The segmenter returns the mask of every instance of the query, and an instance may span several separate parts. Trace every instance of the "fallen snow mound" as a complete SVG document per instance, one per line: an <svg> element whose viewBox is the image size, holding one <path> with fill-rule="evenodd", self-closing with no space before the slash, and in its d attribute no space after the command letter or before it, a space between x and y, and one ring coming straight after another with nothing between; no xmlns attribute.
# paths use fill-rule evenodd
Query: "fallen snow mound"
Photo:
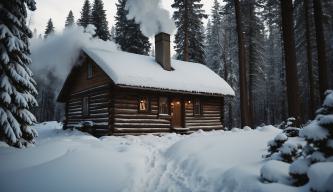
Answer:
<svg viewBox="0 0 333 192"><path fill-rule="evenodd" d="M282 131L271 126L263 127L255 130L219 131L206 132L200 131L190 135L166 134L160 137L151 135L118 137L112 136L99 138L77 131L61 130L61 124L54 122L40 124L35 126L40 135L35 145L24 149L18 149L12 148L2 143L0 145L0 181L1 191L12 192L20 191L31 192L43 191L52 192L71 192L75 191L86 192L139 191L254 191L301 191L303 188L297 188L277 183L265 183L260 181L260 168L263 163L261 156L265 153L267 141L277 135ZM266 175L282 183L286 183L287 176L282 171L279 175ZM271 164L268 168L268 174L271 174L269 170L279 169L282 165Z"/></svg>

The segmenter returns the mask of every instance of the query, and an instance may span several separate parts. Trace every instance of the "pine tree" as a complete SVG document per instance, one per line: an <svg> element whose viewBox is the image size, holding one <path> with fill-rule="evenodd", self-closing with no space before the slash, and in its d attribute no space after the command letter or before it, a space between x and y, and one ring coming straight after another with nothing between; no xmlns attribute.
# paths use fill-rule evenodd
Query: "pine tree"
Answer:
<svg viewBox="0 0 333 192"><path fill-rule="evenodd" d="M81 26L85 28L90 24L92 24L91 7L89 0L85 0L84 4L81 11L81 15L77 23Z"/></svg>
<svg viewBox="0 0 333 192"><path fill-rule="evenodd" d="M21 0L14 3L11 1L1 1L0 6L0 89L0 138L5 140L9 144L21 147L25 142L24 140L31 142L37 136L37 132L29 126L36 122L34 115L29 110L30 108L38 105L34 97L37 93L36 84L32 77L32 73L28 67L31 63L28 37L32 38L32 33L26 25L26 21L27 13L26 6L33 11L36 9L34 0Z"/></svg>
<svg viewBox="0 0 333 192"><path fill-rule="evenodd" d="M126 0L118 0L118 3L116 4L117 8L117 12L115 17L116 21L115 27L116 35L115 40L117 44L119 44L122 50L125 51L138 54L148 55L150 51L150 47L151 47L149 40L146 36L143 35L140 29L140 25L135 23L134 19L127 19L128 10L125 9L126 4Z"/></svg>
<svg viewBox="0 0 333 192"><path fill-rule="evenodd" d="M93 5L92 12L92 23L96 28L96 32L95 36L105 41L110 40L110 36L108 24L106 17L106 14L104 9L104 5L102 1L102 0L95 0Z"/></svg>
<svg viewBox="0 0 333 192"><path fill-rule="evenodd" d="M303 167L310 167L312 164L320 162L333 162L333 106L333 91L330 90L325 92L326 97L323 102L322 108L317 111L317 115L315 119L310 124L305 127L300 132L301 137L305 138L306 144L303 151L303 158L298 159L291 165L290 170L290 174L294 179L294 185L304 185L308 181L307 172L307 168ZM302 167L302 172L297 168Z"/></svg>
<svg viewBox="0 0 333 192"><path fill-rule="evenodd" d="M200 4L201 0L175 0L171 7L177 10L173 13L173 20L174 18L177 28L177 32L175 36L175 50L177 54L177 58L182 60L196 62L200 63L204 63L204 32L202 31L203 25L202 19L207 17L202 8L204 4Z"/></svg>
<svg viewBox="0 0 333 192"><path fill-rule="evenodd" d="M242 127L251 125L252 124L252 120L250 112L249 100L249 96L247 83L247 79L245 61L245 53L244 36L242 24L242 20L241 13L240 4L239 0L234 0L234 5L236 20L237 31L238 37L238 45L239 49L238 53L239 57L239 79L240 95L241 117L241 123Z"/></svg>
<svg viewBox="0 0 333 192"><path fill-rule="evenodd" d="M74 25L75 21L74 20L74 16L72 11L70 9L70 11L66 19L65 26L66 27L70 27Z"/></svg>
<svg viewBox="0 0 333 192"><path fill-rule="evenodd" d="M54 28L53 23L51 17L48 21L46 29L44 34L44 38L47 38L49 35L54 33Z"/></svg>
<svg viewBox="0 0 333 192"><path fill-rule="evenodd" d="M293 27L293 4L292 0L281 0L281 7L283 35L284 49L285 59L286 75L287 85L288 107L289 116L296 118L299 123L300 117L299 92L299 88L298 84L297 73L296 56L294 36Z"/></svg>
<svg viewBox="0 0 333 192"><path fill-rule="evenodd" d="M205 48L206 49L205 54L206 58L205 64L209 67L214 71L219 74L223 71L222 64L222 44L221 23L221 16L219 12L220 10L220 6L217 0L214 0L214 5L213 5L211 17L212 17L211 23L210 24L210 20L207 25L207 40Z"/></svg>

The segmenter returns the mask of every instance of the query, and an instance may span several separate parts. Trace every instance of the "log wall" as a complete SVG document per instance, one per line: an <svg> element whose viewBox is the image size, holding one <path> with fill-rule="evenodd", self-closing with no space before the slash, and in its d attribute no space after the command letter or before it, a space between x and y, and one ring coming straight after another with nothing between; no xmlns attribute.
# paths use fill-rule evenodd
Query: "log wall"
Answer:
<svg viewBox="0 0 333 192"><path fill-rule="evenodd" d="M111 120L113 117L112 126L112 131L114 135L123 135L128 134L135 135L149 133L157 133L170 132L171 125L170 124L170 115L159 115L158 110L158 96L148 96L150 99L150 111L146 112L138 112L138 102L139 97L144 95L137 94L128 92L122 93L117 92L113 98L113 104L111 104L111 111L113 111L110 118Z"/></svg>
<svg viewBox="0 0 333 192"><path fill-rule="evenodd" d="M86 121L90 121L94 122L94 128L95 132L105 132L105 133L109 132L109 114L110 98L111 98L110 94L110 90L108 85L104 85L91 89L90 89L70 95L70 99L67 103L67 120L66 118L67 127L73 127L78 126L81 122ZM83 98L88 96L89 110L89 115L83 115Z"/></svg>
<svg viewBox="0 0 333 192"><path fill-rule="evenodd" d="M200 129L204 130L205 131L213 130L222 129L223 127L221 120L221 102L220 98L215 98L210 99L204 98L200 100L202 108L202 114L197 116L193 114L193 102L189 104L190 103L185 103L185 127L190 129L190 131L196 131Z"/></svg>

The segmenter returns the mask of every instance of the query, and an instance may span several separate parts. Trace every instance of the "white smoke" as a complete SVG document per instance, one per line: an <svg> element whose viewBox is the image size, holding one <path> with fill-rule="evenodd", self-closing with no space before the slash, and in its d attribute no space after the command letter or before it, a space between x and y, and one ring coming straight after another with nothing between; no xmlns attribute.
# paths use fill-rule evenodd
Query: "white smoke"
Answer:
<svg viewBox="0 0 333 192"><path fill-rule="evenodd" d="M112 42L107 42L97 39L91 38L94 33L94 26L88 26L85 31L82 27L75 26L69 29L65 29L62 33L49 35L48 38L44 39L34 38L31 42L31 53L32 65L30 66L33 72L35 77L43 81L47 85L52 85L55 92L60 90L63 83L77 60L79 55L82 48L87 46L92 47L106 47L111 50L116 49L116 44ZM56 82L50 82L50 75L56 78L60 84L53 84Z"/></svg>
<svg viewBox="0 0 333 192"><path fill-rule="evenodd" d="M141 30L145 36L150 37L160 32L163 32L171 34L175 29L175 23L171 18L169 12L161 7L161 0L127 0L126 8L129 12L127 16L128 19L132 19L134 18L136 23L140 24Z"/></svg>

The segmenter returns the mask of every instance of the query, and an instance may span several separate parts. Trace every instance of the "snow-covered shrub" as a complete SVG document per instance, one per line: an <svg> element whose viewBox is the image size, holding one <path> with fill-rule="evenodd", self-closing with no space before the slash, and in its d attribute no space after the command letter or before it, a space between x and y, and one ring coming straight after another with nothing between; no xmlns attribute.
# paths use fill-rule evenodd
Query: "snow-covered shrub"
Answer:
<svg viewBox="0 0 333 192"><path fill-rule="evenodd" d="M311 191L320 191L326 192L333 191L333 162L326 162L322 163L317 163L312 165L309 169L307 173L309 177L309 183Z"/></svg>
<svg viewBox="0 0 333 192"><path fill-rule="evenodd" d="M302 150L302 145L298 144L284 143L280 149L279 150L279 154L278 152L281 161L288 162L286 163L291 163L297 159L297 158L301 156Z"/></svg>
<svg viewBox="0 0 333 192"><path fill-rule="evenodd" d="M289 164L284 162L273 160L266 162L261 169L260 172L261 179L265 182L273 183L271 182L273 182L285 184L290 184L290 177L288 173L289 165Z"/></svg>
<svg viewBox="0 0 333 192"><path fill-rule="evenodd" d="M294 137L299 136L299 130L301 130L297 127L296 120L294 117L291 117L289 118L285 121L282 122L278 127L278 128L283 130L283 134L284 133L289 137Z"/></svg>
<svg viewBox="0 0 333 192"><path fill-rule="evenodd" d="M297 186L303 185L308 182L307 172L310 164L310 162L308 159L300 158L299 158L292 163L289 168L289 173L290 175L293 179L293 184Z"/></svg>
<svg viewBox="0 0 333 192"><path fill-rule="evenodd" d="M310 165L320 162L333 162L333 91L328 91L325 93L326 97L321 108L317 111L317 115L315 119L308 125L303 128L300 132L300 136L304 138L306 142L303 152L304 159L301 159L294 162L290 168L290 174L294 179L294 183L297 185L301 185L305 184L308 180L308 173L306 172Z"/></svg>
<svg viewBox="0 0 333 192"><path fill-rule="evenodd" d="M279 150L282 146L288 139L288 138L285 134L281 133L282 134L277 135L274 139L268 142L268 154L264 156L266 157L264 158L271 158L273 155L274 154L278 153Z"/></svg>

